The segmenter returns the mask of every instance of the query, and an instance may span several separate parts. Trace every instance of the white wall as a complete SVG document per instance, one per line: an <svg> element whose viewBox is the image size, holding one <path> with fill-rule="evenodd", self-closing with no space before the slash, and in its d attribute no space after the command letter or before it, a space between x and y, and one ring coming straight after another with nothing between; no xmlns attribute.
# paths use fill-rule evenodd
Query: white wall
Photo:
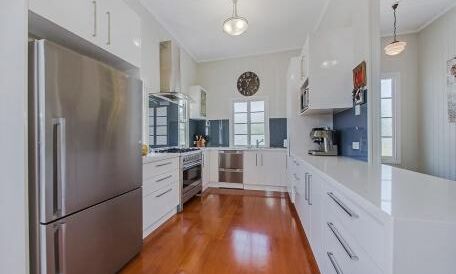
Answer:
<svg viewBox="0 0 456 274"><path fill-rule="evenodd" d="M404 41L408 43L407 48L402 54L395 56L389 56L382 52L381 65L382 74L387 73L398 73L400 78L400 85L399 89L401 118L400 122L401 128L401 162L400 167L411 170L419 171L419 147L417 135L418 135L418 98L419 94L418 83L418 57L419 53L418 44L418 34L408 34L410 35L398 36L399 41ZM391 37L384 37L382 40L382 49L394 39Z"/></svg>
<svg viewBox="0 0 456 274"><path fill-rule="evenodd" d="M18 0L12 1L2 0L0 12L0 36L4 42L0 44L0 93L0 208L0 273L25 274L29 272L28 257L28 207L27 184L27 64L28 0Z"/></svg>
<svg viewBox="0 0 456 274"><path fill-rule="evenodd" d="M260 87L255 97L264 97L268 98L269 106L269 114L271 118L286 118L286 76L290 58L299 55L299 51L287 51L271 54L247 57L218 61L203 63L198 64L198 83L202 85L208 91L207 102L207 111L208 119L230 119L231 111L231 104L233 99L244 97L237 91L237 80L240 75L248 70L257 73L260 79Z"/></svg>
<svg viewBox="0 0 456 274"><path fill-rule="evenodd" d="M419 130L420 142L419 149L421 153L421 166L423 171L430 174L451 179L456 181L456 124L450 124L448 120L447 93L449 89L446 76L447 74L446 61L456 56L456 8L454 8L420 32L418 36L419 52L419 84L420 88L419 115Z"/></svg>

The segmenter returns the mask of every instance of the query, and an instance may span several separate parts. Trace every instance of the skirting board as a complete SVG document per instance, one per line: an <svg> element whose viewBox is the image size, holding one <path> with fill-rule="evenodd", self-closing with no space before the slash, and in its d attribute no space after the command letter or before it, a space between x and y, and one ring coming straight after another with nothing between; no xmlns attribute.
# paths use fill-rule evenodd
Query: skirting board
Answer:
<svg viewBox="0 0 456 274"><path fill-rule="evenodd" d="M209 187L218 188L225 188L240 189L244 189L244 185L243 184L229 183L211 182L209 185Z"/></svg>
<svg viewBox="0 0 456 274"><path fill-rule="evenodd" d="M150 234L172 217L177 214L177 208L175 208L163 216L152 225L143 230L143 239L150 235Z"/></svg>
<svg viewBox="0 0 456 274"><path fill-rule="evenodd" d="M255 190L262 191L279 192L284 192L284 193L288 192L287 189L287 187L277 186L271 186L253 185L244 185L244 189L247 190Z"/></svg>

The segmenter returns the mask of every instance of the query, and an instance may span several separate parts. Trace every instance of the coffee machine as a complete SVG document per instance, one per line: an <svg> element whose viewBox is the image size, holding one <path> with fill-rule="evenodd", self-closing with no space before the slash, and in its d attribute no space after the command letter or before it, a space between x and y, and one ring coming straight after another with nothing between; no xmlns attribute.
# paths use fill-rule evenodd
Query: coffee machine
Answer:
<svg viewBox="0 0 456 274"><path fill-rule="evenodd" d="M309 150L309 155L320 156L338 156L338 148L335 144L335 135L336 131L329 128L315 128L311 130L310 136L313 142L319 144L319 149L315 150Z"/></svg>

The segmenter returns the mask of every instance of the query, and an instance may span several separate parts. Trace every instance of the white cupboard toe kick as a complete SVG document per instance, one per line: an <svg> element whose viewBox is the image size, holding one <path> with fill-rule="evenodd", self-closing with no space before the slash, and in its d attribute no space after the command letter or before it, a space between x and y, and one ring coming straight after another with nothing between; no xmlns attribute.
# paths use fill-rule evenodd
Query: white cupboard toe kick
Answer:
<svg viewBox="0 0 456 274"><path fill-rule="evenodd" d="M148 162L143 165L143 237L147 236L171 217L177 213L177 208L179 204L180 195L179 172L179 157L157 161Z"/></svg>
<svg viewBox="0 0 456 274"><path fill-rule="evenodd" d="M382 166L380 172L367 164L342 157L315 157L290 155L288 159L287 174L288 182L287 189L294 204L319 267L322 274L404 274L455 273L456 263L450 256L456 252L456 246L447 244L456 241L454 234L456 227L455 218L446 214L449 205L439 202L435 202L423 208L423 204L416 208L411 206L417 198L410 188L403 188L403 184L414 182L416 187L420 187L418 177L425 176ZM442 207L440 214L429 214L429 210L435 210L438 206ZM429 185L423 185L427 192L432 191ZM439 182L448 190L450 185ZM421 179L429 183L430 178L426 177ZM412 189L416 193L421 194L421 190ZM441 186L437 182L434 187ZM433 197L432 193L427 197Z"/></svg>

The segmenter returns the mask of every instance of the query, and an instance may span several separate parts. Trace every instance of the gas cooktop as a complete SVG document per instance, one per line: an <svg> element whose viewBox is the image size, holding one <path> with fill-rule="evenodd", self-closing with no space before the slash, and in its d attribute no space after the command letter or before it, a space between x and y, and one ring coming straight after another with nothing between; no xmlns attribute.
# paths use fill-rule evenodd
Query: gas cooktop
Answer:
<svg viewBox="0 0 456 274"><path fill-rule="evenodd" d="M201 149L195 148L165 148L163 149L158 149L154 151L157 153L186 153L195 151L199 151Z"/></svg>

